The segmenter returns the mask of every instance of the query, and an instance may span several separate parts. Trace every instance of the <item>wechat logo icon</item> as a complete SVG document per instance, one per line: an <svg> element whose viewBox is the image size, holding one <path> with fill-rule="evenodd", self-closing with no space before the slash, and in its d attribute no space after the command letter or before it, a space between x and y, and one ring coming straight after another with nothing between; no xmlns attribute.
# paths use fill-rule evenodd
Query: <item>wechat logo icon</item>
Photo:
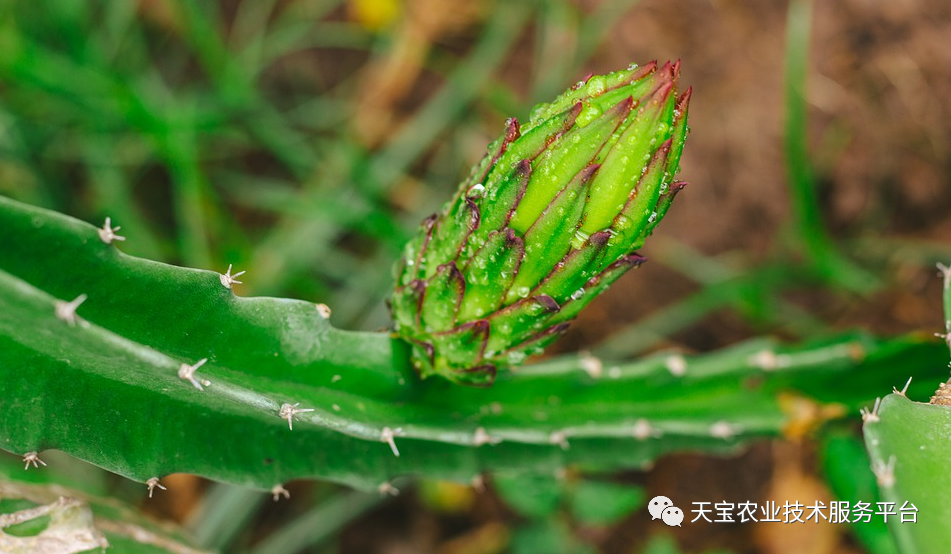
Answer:
<svg viewBox="0 0 951 554"><path fill-rule="evenodd" d="M684 516L682 510L674 506L672 501L668 498L664 496L657 496L652 499L647 507L652 516L652 520L661 519L669 526L681 526Z"/></svg>

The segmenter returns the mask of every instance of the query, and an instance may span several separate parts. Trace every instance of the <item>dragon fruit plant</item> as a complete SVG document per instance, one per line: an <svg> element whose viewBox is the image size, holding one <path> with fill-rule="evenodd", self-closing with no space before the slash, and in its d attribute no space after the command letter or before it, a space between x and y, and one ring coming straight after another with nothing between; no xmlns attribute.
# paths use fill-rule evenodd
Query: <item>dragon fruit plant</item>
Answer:
<svg viewBox="0 0 951 554"><path fill-rule="evenodd" d="M130 256L120 250L137 237L108 218L101 227L0 196L0 449L22 456L16 472L54 471L57 461L45 452L54 448L146 485L150 494L164 494L163 477L181 471L286 497L283 484L294 479L320 479L393 494L401 476L419 475L481 486L484 475L557 474L574 467L594 472L641 467L674 450L728 452L753 439L779 436L791 418L778 392L794 389L816 398L847 376L861 375L863 384L888 379L901 360L931 358L935 346L916 338L878 340L858 334L786 348L764 338L694 357L664 351L637 361L604 360L590 354L564 355L496 375L500 367L516 365L557 337L585 305L642 258L635 253L663 216L683 183L674 180L685 138L690 91L678 92L678 64L651 64L585 80L550 104L538 106L524 126L513 120L442 212L426 220L397 265L397 287L392 302L396 333L352 332L333 327L328 306L298 300L236 296L233 285L254 280L255 267L214 271L177 267ZM21 487L18 493L34 507L0 516L0 532L39 513L74 513L75 503L51 505L45 495Z"/></svg>
<svg viewBox="0 0 951 554"><path fill-rule="evenodd" d="M653 64L586 79L549 104L537 105L526 125L510 118L505 130L444 209L425 220L396 267L397 286L392 303L397 335L412 344L413 363L423 377L437 375L467 385L492 385L500 365L518 365L526 356L538 353L566 330L579 311L628 270L645 261L636 251L663 217L684 182L674 181L685 140L690 89L678 92L679 63Z"/></svg>

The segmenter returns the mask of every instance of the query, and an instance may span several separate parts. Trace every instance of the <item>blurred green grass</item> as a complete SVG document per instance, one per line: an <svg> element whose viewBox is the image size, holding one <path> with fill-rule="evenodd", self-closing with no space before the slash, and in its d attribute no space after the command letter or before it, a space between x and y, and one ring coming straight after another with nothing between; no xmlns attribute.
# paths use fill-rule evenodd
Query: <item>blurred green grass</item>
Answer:
<svg viewBox="0 0 951 554"><path fill-rule="evenodd" d="M110 216L129 238L122 248L131 254L208 269L253 268L243 293L297 296L329 303L344 326L380 327L388 320L382 301L389 289L389 268L413 226L448 197L466 166L476 159L509 110L524 114L533 98L546 98L565 86L610 28L609 20L635 2L611 0L589 13L564 2L500 3L473 9L465 22L425 21L416 25L462 25L472 37L470 45L428 43L419 69L434 86L421 95L412 90L394 100L399 124L390 126L378 141L362 136L354 123L373 97L360 89L399 54L391 49L405 34L419 31L393 21L379 29L353 15L353 6L339 0L212 2L173 0L67 3L45 0L29 3L4 3L0 16L0 192L95 222ZM536 26L538 67L529 86L530 98L520 98L497 75L530 22ZM409 9L400 3L379 0L368 8Z"/></svg>

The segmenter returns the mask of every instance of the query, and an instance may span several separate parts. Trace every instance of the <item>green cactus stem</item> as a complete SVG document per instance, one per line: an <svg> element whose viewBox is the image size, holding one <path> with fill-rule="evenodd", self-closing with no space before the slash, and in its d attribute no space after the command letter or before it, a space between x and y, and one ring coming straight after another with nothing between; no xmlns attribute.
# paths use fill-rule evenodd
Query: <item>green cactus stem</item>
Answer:
<svg viewBox="0 0 951 554"><path fill-rule="evenodd" d="M948 523L951 519L951 474L948 470L948 462L951 458L951 381L940 383L928 403L911 401L906 390L896 391L875 404L872 409L863 411L865 441L883 498L892 504L898 515L890 518L888 524L901 554L937 554L948 552L947 535ZM944 283L945 340L951 349L951 269L939 264Z"/></svg>
<svg viewBox="0 0 951 554"><path fill-rule="evenodd" d="M883 501L890 502L895 515L890 516L887 522L901 554L937 554L947 552L947 525L951 518L951 505L948 500L951 489L951 476L948 471L948 461L951 456L951 411L948 407L915 402L900 393L887 395L873 410L866 413L863 428L866 442Z"/></svg>
<svg viewBox="0 0 951 554"><path fill-rule="evenodd" d="M105 498L82 491L65 487L62 483L46 478L50 472L24 471L21 463L10 464L8 459L0 459L0 538L0 552L7 554L36 554L51 553L64 554L102 552L120 552L128 554L212 554L197 547L194 539L186 532L168 523L159 524L142 515L140 511L113 498ZM60 474L55 476L61 479L65 476Z"/></svg>
<svg viewBox="0 0 951 554"><path fill-rule="evenodd" d="M524 126L513 119L442 212L426 219L396 268L397 287L391 304L398 335L412 345L413 361L422 376L439 375L455 382L472 385L491 385L500 365L516 365L557 338L584 306L629 269L640 265L645 259L634 252L658 224L684 182L674 182L687 130L687 114L690 92L678 93L679 64L651 64L585 80L549 104L538 105Z"/></svg>
<svg viewBox="0 0 951 554"><path fill-rule="evenodd" d="M502 374L493 388L457 387L443 380L420 380L411 367L407 345L383 333L351 333L334 329L314 303L270 298L240 298L222 284L222 273L176 267L127 256L103 241L94 225L0 197L0 364L0 449L42 460L46 449L58 449L145 484L177 471L266 490L294 478L319 478L373 490L407 474L467 482L487 472L555 472L567 466L607 469L639 467L668 452L682 450L729 451L751 439L779 435L788 418L776 396L780 389L830 388L821 382L859 374L875 385L892 378L897 360L934 360L935 344L914 337L881 342L859 335L791 348L760 340L698 357L664 353L635 362L614 363L583 354L557 358Z"/></svg>

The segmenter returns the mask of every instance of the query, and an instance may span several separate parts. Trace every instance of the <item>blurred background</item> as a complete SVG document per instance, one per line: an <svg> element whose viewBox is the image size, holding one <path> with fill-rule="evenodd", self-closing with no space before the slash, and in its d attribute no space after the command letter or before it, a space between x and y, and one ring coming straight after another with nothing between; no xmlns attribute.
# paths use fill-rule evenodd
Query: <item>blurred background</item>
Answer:
<svg viewBox="0 0 951 554"><path fill-rule="evenodd" d="M352 329L386 329L391 266L418 222L440 207L510 116L526 119L532 105L551 98L583 77L653 60L682 59L682 86L694 86L689 135L680 177L690 183L642 252L650 261L594 302L553 351L586 349L620 359L668 346L703 352L763 333L794 341L860 328L884 335L942 328L935 262L951 258L951 4L944 0L742 2L726 0L150 0L66 2L0 0L0 194L61 211L100 226L107 215L122 229L124 253L211 270L247 270L237 294L290 296L331 305L335 325ZM820 433L791 433L787 441L757 445L728 460L682 455L614 480L628 492L595 494L588 509L522 507L496 482L484 494L442 483L419 483L397 499L349 502L348 492L328 485L292 484L293 500L250 511L224 546L248 545L293 516L324 509L322 523L302 548L309 552L569 553L792 552L893 553L883 535L849 526L811 526L700 524L672 530L648 523L643 498L680 491L702 500L759 500L785 493L810 499L831 498L836 473L870 475L854 419ZM211 517L201 499L209 484L183 475L151 509L158 516L185 521ZM591 522L584 516L614 493L626 508Z"/></svg>

